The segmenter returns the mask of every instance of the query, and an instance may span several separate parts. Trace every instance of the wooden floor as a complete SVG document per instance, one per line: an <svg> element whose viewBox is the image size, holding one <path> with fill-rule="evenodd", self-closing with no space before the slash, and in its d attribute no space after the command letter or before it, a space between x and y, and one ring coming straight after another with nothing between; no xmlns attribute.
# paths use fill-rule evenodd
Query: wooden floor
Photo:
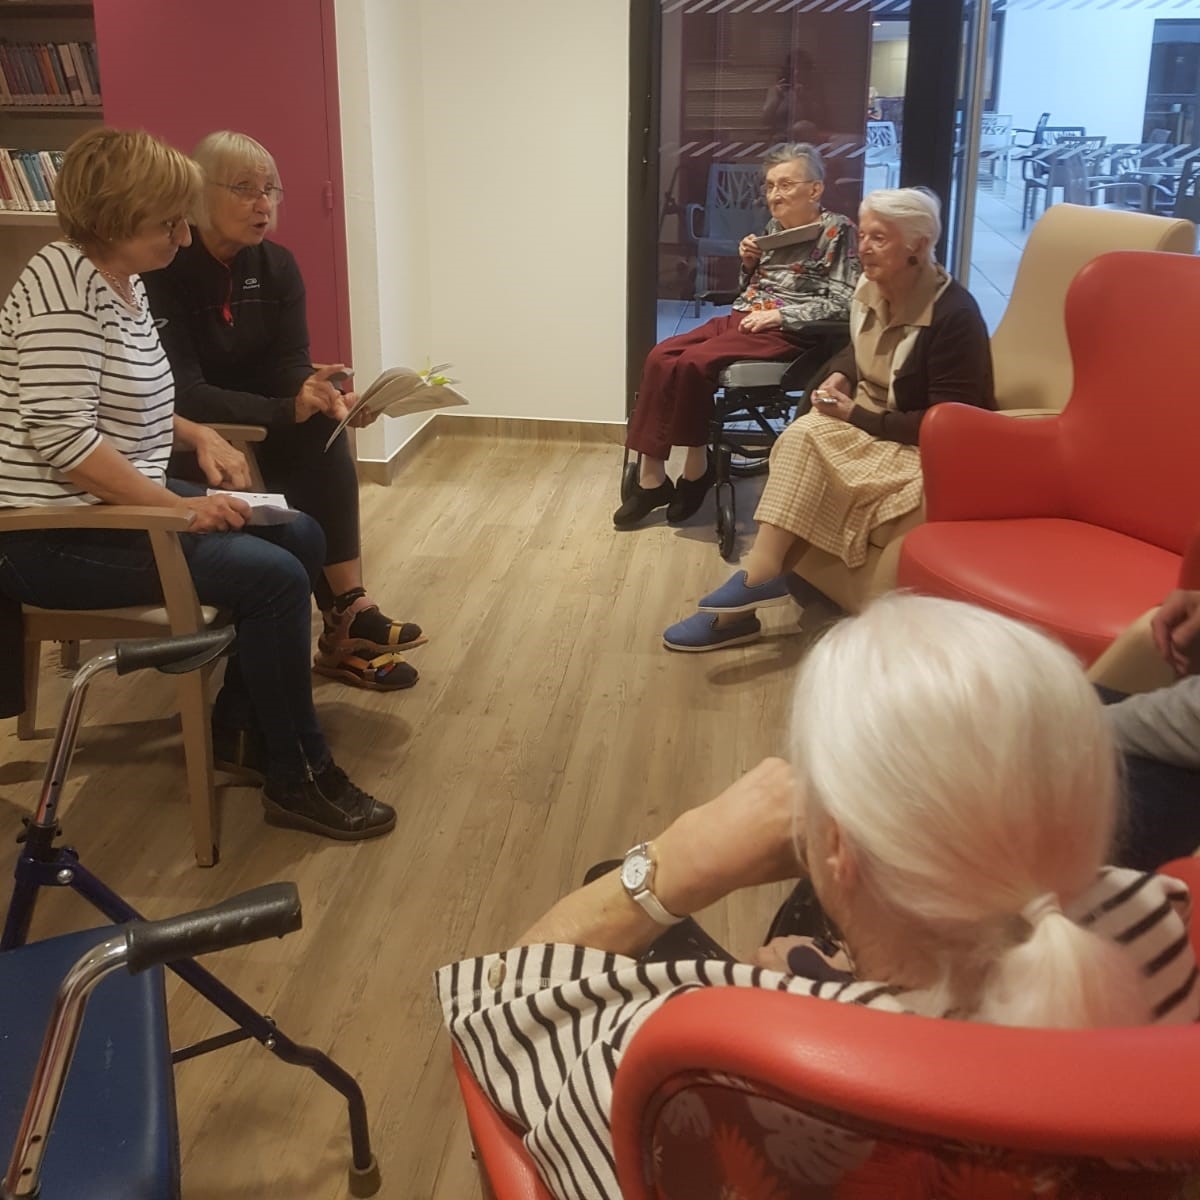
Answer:
<svg viewBox="0 0 1200 1200"><path fill-rule="evenodd" d="M193 866L181 755L169 681L159 675L97 683L61 817L88 865L150 916L169 915L278 878L296 880L304 899L304 929L289 938L225 953L209 964L296 1038L329 1050L363 1083L387 1198L457 1200L479 1194L430 978L438 964L508 944L594 861L615 856L785 743L789 685L807 640L793 608L767 610L760 644L707 655L670 654L661 648L660 632L730 571L715 552L710 501L688 528L670 529L661 520L631 535L611 530L622 453L617 445L450 436L431 442L390 488L364 484L362 501L370 591L391 615L421 622L431 641L410 655L422 678L413 690L387 697L317 680L317 703L337 756L356 781L399 809L396 831L375 843L349 847L264 825L253 790L223 789L221 861L213 870ZM250 1043L183 1064L177 1070L185 1192L189 1200L330 1200L346 1195L347 1140L340 1102L327 1087ZM12 721L0 723L0 843L9 854L20 818L33 804L49 741L18 742ZM740 952L757 943L777 894L741 896L707 914L706 925ZM169 1008L175 1044L222 1029L220 1014L172 981ZM77 899L56 892L41 900L36 935L99 923ZM49 731L63 693L63 675L47 654L39 724ZM741 485L743 522L753 514L753 483Z"/></svg>

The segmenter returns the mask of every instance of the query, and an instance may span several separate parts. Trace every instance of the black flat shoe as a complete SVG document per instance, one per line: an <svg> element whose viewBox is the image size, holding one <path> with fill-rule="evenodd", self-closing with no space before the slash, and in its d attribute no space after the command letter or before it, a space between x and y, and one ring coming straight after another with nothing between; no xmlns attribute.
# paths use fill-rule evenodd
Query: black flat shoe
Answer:
<svg viewBox="0 0 1200 1200"><path fill-rule="evenodd" d="M613 514L613 526L620 531L634 528L642 522L648 514L658 508L670 505L675 494L675 487L668 478L664 483L653 489L645 489L635 483L632 493Z"/></svg>
<svg viewBox="0 0 1200 1200"><path fill-rule="evenodd" d="M268 824L299 829L341 841L359 841L384 835L396 825L396 814L393 808L377 800L351 782L342 770L332 763L308 780L285 788L275 788L269 781L263 792L264 815Z"/></svg>
<svg viewBox="0 0 1200 1200"><path fill-rule="evenodd" d="M675 524L686 521L698 511L715 480L715 470L711 460L706 467L704 474L696 480L688 480L681 475L675 484L675 497L669 505L666 514L668 523Z"/></svg>

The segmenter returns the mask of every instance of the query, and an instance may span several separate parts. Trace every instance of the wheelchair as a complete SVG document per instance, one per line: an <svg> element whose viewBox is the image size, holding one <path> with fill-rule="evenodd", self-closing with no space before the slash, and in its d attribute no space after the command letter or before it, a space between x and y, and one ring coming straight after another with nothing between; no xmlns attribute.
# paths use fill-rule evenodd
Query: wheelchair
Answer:
<svg viewBox="0 0 1200 1200"><path fill-rule="evenodd" d="M795 337L796 354L788 360L738 360L720 372L709 425L708 451L714 470L715 529L719 552L725 561L733 561L736 539L736 499L733 479L760 475L768 470L770 451L785 427L811 407L809 392L824 376L823 366L850 340L849 323L845 320L810 321ZM631 460L627 449L622 468L621 497L625 501L638 481L641 455ZM732 303L737 293L707 293L703 298L717 304Z"/></svg>
<svg viewBox="0 0 1200 1200"><path fill-rule="evenodd" d="M283 1061L309 1069L347 1100L352 1156L348 1187L353 1196L373 1196L380 1187L380 1172L370 1146L365 1102L356 1080L324 1053L291 1041L276 1025L195 962L196 956L293 932L301 926L300 900L294 883L264 885L209 909L149 922L84 867L76 850L58 844L57 806L68 771L89 683L103 671L129 672L151 667L173 674L201 668L227 651L234 631L224 627L189 635L124 643L84 663L73 679L51 750L35 815L25 818L12 895L0 941L0 1045L6 1058L0 1078L0 1144L11 1147L0 1191L2 1200L39 1196L43 1200L179 1200L180 1163L173 1077L175 1063L253 1038ZM164 967L168 968L233 1020L234 1028L173 1052L168 1039ZM117 924L27 943L35 902L42 887L69 888Z"/></svg>

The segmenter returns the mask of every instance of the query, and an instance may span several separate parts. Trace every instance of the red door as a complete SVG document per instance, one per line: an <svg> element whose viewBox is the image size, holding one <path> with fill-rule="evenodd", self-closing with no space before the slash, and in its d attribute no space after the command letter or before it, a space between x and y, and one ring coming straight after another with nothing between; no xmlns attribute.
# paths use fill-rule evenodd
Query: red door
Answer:
<svg viewBox="0 0 1200 1200"><path fill-rule="evenodd" d="M269 148L277 161L286 197L273 238L294 252L305 280L313 357L318 362L351 362L333 0L207 0L187 5L156 0L95 0L95 18L105 122L114 127L144 128L188 152L204 134L223 128L247 133Z"/></svg>

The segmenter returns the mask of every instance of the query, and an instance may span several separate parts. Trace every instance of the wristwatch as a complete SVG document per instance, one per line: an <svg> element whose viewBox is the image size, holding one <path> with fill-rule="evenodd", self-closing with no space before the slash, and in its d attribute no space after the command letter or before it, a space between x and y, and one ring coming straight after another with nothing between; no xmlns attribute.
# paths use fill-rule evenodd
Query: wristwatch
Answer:
<svg viewBox="0 0 1200 1200"><path fill-rule="evenodd" d="M670 927L686 919L670 912L664 907L652 890L657 860L649 843L643 841L626 851L620 873L621 883L629 896L658 924Z"/></svg>

